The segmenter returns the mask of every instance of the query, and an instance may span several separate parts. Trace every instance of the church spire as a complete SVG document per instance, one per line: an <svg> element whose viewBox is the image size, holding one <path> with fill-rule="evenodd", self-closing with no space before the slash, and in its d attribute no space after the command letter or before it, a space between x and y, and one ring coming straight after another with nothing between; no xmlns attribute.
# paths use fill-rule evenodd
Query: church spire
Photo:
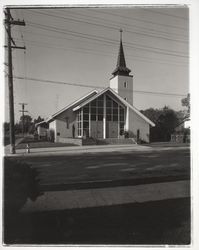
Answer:
<svg viewBox="0 0 199 250"><path fill-rule="evenodd" d="M126 65L124 53L122 41L122 32L123 32L121 28L120 31L120 44L118 56L116 68L115 69L112 73L114 76L119 75L126 75L128 76L131 71L131 70L126 67Z"/></svg>

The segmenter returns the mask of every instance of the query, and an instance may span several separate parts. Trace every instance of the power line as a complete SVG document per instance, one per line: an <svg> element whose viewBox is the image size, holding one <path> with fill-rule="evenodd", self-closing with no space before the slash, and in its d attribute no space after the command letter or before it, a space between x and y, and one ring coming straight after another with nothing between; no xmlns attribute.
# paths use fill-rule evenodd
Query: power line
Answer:
<svg viewBox="0 0 199 250"><path fill-rule="evenodd" d="M175 18L179 19L188 20L188 19L183 17L170 14L166 13L163 13L159 11L150 9L144 9L144 11L155 13L162 15L163 15Z"/></svg>
<svg viewBox="0 0 199 250"><path fill-rule="evenodd" d="M105 25L101 24L92 23L87 21L79 20L71 18L61 16L53 15L55 14L44 13L36 11L32 11L30 12L34 13L47 16L54 17L65 20L67 20L80 23L85 23L87 24L96 26L105 28L114 30L118 30L118 28ZM178 39L173 39L166 37L162 36L158 36L151 34L142 33L137 31L131 31L125 28L125 32L129 33L143 36L156 38L161 39L177 42L182 43L188 43L187 41L183 41Z"/></svg>
<svg viewBox="0 0 199 250"><path fill-rule="evenodd" d="M90 85L77 83L72 83L60 81L55 81L43 79L28 77L24 78L26 77L18 76L14 76L15 79L22 80L26 80L24 79L31 81L45 83L57 84L62 85L68 85L78 87L95 88L104 89L104 87L94 85ZM135 90L131 92L133 92L138 93L158 95L169 96L178 97L182 97L186 96L186 94L170 93L161 92L145 91L139 90ZM128 92L130 91L128 90L127 90Z"/></svg>
<svg viewBox="0 0 199 250"><path fill-rule="evenodd" d="M62 40L75 40L73 39L68 39L70 38L56 36L50 35L44 33L40 33L29 31L24 31L24 33L28 33L32 35L44 36L47 37L54 38ZM132 57L143 58L151 60L158 60L157 58L145 57L141 56L131 55ZM93 51L98 51L95 49L82 48L76 47L76 49L79 49ZM31 43L32 43L32 42L41 44L45 44L38 41L28 40L26 41ZM169 61L169 63L173 62L175 63L179 63L181 62L173 61ZM103 52L107 54L109 52L105 51L100 51L98 52ZM70 49L67 45L67 48L62 48L66 50ZM15 38L15 39L20 41L20 39L19 38ZM61 46L57 44L52 44L52 45L56 45ZM44 43L47 44L48 46L48 43ZM129 56L128 54L127 57Z"/></svg>
<svg viewBox="0 0 199 250"><path fill-rule="evenodd" d="M120 22L119 23L115 22L114 20L114 24L116 23L117 25L117 27L123 25L133 27L144 29L146 30L143 32L149 31L158 32L158 35L160 32L165 34L170 35L184 36L184 35L176 33L170 32L169 33L162 30L159 30L151 28L146 28L138 25ZM96 17L91 16L80 13L78 13L75 10L75 13L69 14L73 17L75 16L76 18L75 14L77 13L78 17L79 19L79 16L82 16L87 18L88 21L88 18L95 19L95 20L97 19L111 23L112 23L112 21L104 18ZM144 21L140 19L135 19L138 20L141 22L144 22L148 24L148 23L152 23L156 25L161 25L165 26L172 27L172 26L172 25L161 24L153 22L148 21ZM129 18L125 16L119 15L121 17L129 19L133 20L131 19L133 18ZM67 14L68 16L68 12L71 10L67 10ZM96 12L99 14L99 13L97 10ZM115 14L111 14L114 15L115 17ZM177 26L173 26L174 27L176 27ZM57 9L56 11L58 11ZM93 9L92 11L94 11ZM103 13L105 13L104 11ZM83 20L85 20L84 18ZM182 29L184 29L183 27ZM157 34L156 32L155 34ZM57 12L56 13L57 15ZM108 16L108 13L107 14Z"/></svg>
<svg viewBox="0 0 199 250"><path fill-rule="evenodd" d="M116 55L116 53L110 53L110 52L93 49L84 48L76 47L60 47L60 45L58 44L51 44L37 41L27 40L26 38L26 42L29 43L29 46L43 47L45 48L62 50L69 51L74 51L74 52L78 51L79 53L90 54L94 54L102 56L107 56L111 55L113 58L113 55ZM133 55L128 54L126 57L129 58L138 58L135 60L146 62L158 63L163 64L181 66L185 66L187 65L182 63L184 62L168 61L163 61L156 58L152 58L139 56ZM15 40L20 41L20 39L15 38ZM100 53L97 53L98 52ZM105 54L102 54L103 53Z"/></svg>
<svg viewBox="0 0 199 250"><path fill-rule="evenodd" d="M101 11L100 9L100 13L102 13L108 15L117 16L121 17L125 19L132 20L137 20L137 21L149 24L150 23L156 25L163 26L167 27L180 29L184 30L188 30L184 28L183 27L171 25L159 23L154 22L149 20L145 20L133 17L129 17L114 13L115 14L108 12L108 13L104 11ZM92 11L99 13L99 11L93 10L92 8Z"/></svg>
<svg viewBox="0 0 199 250"><path fill-rule="evenodd" d="M47 30L49 30L57 33L68 34L72 36L79 37L86 39L93 40L99 42L104 42L108 44L118 43L118 41L111 39L107 39L104 37L92 35L87 34L79 32L75 32L70 30L61 29L57 27L53 26L43 25L35 23L29 22L29 25L34 27L35 26L40 29ZM170 53L170 52L174 52L176 51L164 50L160 48L157 48L149 46L145 46L141 45L143 47L136 47L137 45L140 46L139 44L133 43L126 43L125 41L126 47L137 49L140 50L150 51L149 52L161 54L187 58L187 56L186 55L178 54L174 54ZM168 51L170 51L169 52L165 52ZM131 45L128 45L129 44ZM157 51L158 50L160 51Z"/></svg>

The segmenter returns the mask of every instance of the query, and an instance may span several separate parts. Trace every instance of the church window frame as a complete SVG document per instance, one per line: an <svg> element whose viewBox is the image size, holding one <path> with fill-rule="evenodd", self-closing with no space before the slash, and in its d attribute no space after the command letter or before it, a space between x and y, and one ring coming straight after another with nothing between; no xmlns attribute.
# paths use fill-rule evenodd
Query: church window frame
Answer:
<svg viewBox="0 0 199 250"><path fill-rule="evenodd" d="M83 119L82 115L83 116L82 112L83 114L82 109L79 109L77 115L77 131L78 137L82 137L82 127L83 123L82 125L82 117Z"/></svg>

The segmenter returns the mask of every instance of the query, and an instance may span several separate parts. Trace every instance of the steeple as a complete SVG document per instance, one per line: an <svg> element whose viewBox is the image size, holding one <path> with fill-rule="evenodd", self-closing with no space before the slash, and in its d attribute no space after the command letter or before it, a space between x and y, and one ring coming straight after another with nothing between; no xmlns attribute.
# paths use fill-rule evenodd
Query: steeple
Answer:
<svg viewBox="0 0 199 250"><path fill-rule="evenodd" d="M119 75L123 75L128 76L131 71L131 70L126 67L126 65L124 53L122 41L122 32L123 32L121 28L120 31L120 44L118 56L116 68L115 69L112 73L113 76Z"/></svg>

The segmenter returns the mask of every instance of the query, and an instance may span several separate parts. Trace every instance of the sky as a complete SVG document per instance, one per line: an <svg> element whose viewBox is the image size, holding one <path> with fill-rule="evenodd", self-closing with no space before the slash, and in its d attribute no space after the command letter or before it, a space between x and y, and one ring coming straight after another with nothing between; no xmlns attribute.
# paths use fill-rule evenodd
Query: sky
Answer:
<svg viewBox="0 0 199 250"><path fill-rule="evenodd" d="M26 108L28 114L35 118L39 116L46 118L73 101L81 97L95 88L99 90L108 86L111 75L116 66L120 37L119 30L123 28L123 44L127 67L131 70L133 76L133 91L134 105L137 109L161 108L166 105L175 110L182 110L181 99L185 97L189 91L189 13L188 8L151 8L147 7L107 8L66 8L58 9L54 8L44 9L12 9L11 13L14 19L24 19L26 26L12 26L12 36L18 46L25 46L26 50L13 50L14 97L15 113L15 121L19 121L21 108L19 103L27 103ZM5 83L5 107L8 112L7 77ZM5 120L9 120L7 111ZM8 56L5 52L5 63Z"/></svg>

